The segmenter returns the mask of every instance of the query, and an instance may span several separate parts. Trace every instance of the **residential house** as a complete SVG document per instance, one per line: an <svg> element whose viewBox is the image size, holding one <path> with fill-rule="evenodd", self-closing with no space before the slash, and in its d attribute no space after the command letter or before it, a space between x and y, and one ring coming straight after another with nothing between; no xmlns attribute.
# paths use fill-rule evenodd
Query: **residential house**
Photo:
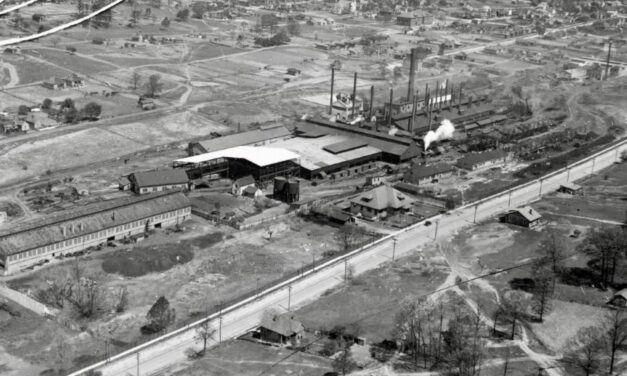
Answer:
<svg viewBox="0 0 627 376"><path fill-rule="evenodd" d="M47 113L38 111L39 112L29 112L25 120L33 129L37 129L44 128L54 127L58 125L58 122L54 119L50 118Z"/></svg>
<svg viewBox="0 0 627 376"><path fill-rule="evenodd" d="M378 220L397 213L403 213L409 211L412 205L415 200L401 192L387 185L383 185L363 193L350 200L351 204L350 210L352 214L357 215L361 214L362 217L372 220Z"/></svg>
<svg viewBox="0 0 627 376"><path fill-rule="evenodd" d="M424 165L414 164L411 168L405 175L402 181L417 185L426 184L436 180L452 176L454 171L453 167L447 164Z"/></svg>
<svg viewBox="0 0 627 376"><path fill-rule="evenodd" d="M260 339L264 341L271 342L283 345L288 344L299 343L302 338L304 331L304 327L301 322L297 321L293 313L287 312L289 313L268 315L262 319L259 329Z"/></svg>
<svg viewBox="0 0 627 376"><path fill-rule="evenodd" d="M533 229L538 227L542 222L542 216L535 210L528 206L524 206L526 207L517 208L508 212L500 218L501 222L512 224Z"/></svg>
<svg viewBox="0 0 627 376"><path fill-rule="evenodd" d="M252 187L256 188L255 180L254 179L252 175L248 175L234 181L232 184L231 193L236 196L240 196L243 195L245 189L249 188L247 187Z"/></svg>
<svg viewBox="0 0 627 376"><path fill-rule="evenodd" d="M161 170L133 173L128 176L128 178L131 183L131 190L137 194L143 194L168 190L187 190L189 187L189 179L186 172L181 169L174 169L170 170Z"/></svg>
<svg viewBox="0 0 627 376"><path fill-rule="evenodd" d="M560 186L557 191L561 193L563 193L573 195L583 195L583 187L573 183L567 183L560 185Z"/></svg>
<svg viewBox="0 0 627 376"><path fill-rule="evenodd" d="M502 150L495 150L491 151L478 153L473 153L458 159L456 164L457 166L466 170L474 170L486 167L492 167L504 164L512 158L512 154Z"/></svg>
<svg viewBox="0 0 627 376"><path fill-rule="evenodd" d="M626 288L619 291L612 296L606 304L610 305L621 308L627 308L627 288Z"/></svg>
<svg viewBox="0 0 627 376"><path fill-rule="evenodd" d="M254 186L249 186L245 188L242 192L242 196L250 197L255 198L263 196L263 191L255 186L253 185Z"/></svg>

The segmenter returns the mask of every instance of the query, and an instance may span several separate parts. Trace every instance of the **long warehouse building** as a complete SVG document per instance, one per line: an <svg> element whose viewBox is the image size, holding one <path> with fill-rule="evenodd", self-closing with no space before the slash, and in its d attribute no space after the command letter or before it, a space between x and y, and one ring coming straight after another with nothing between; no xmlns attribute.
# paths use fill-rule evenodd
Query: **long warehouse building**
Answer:
<svg viewBox="0 0 627 376"><path fill-rule="evenodd" d="M171 191L100 202L41 219L32 220L0 231L0 273L4 275L13 274L26 268L62 255L79 251L104 243L143 233L147 230L171 226L181 223L191 217L191 203L183 193Z"/></svg>

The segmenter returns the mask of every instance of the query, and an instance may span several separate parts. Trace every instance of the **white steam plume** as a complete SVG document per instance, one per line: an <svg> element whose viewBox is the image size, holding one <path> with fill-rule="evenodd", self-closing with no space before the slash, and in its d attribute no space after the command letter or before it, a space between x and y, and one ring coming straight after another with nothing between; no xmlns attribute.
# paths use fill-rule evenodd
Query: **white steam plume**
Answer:
<svg viewBox="0 0 627 376"><path fill-rule="evenodd" d="M427 132L423 139L424 145L424 150L426 151L432 142L452 138L455 128L452 122L447 119L444 119L436 130Z"/></svg>

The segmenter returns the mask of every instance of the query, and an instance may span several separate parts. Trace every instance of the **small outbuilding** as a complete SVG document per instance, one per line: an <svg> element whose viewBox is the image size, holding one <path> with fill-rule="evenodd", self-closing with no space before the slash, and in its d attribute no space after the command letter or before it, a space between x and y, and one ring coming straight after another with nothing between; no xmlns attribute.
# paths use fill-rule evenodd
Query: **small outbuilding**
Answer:
<svg viewBox="0 0 627 376"><path fill-rule="evenodd" d="M263 191L257 187L253 185L245 188L242 192L242 196L250 197L255 198L263 196Z"/></svg>
<svg viewBox="0 0 627 376"><path fill-rule="evenodd" d="M234 181L231 188L231 193L236 196L242 196L247 188L251 187L256 189L255 181L252 175L248 175L235 180Z"/></svg>
<svg viewBox="0 0 627 376"><path fill-rule="evenodd" d="M281 314L270 315L263 318L259 328L260 335L260 339L264 341L271 342L283 345L295 342L298 343L301 339L304 332L304 327L301 322L297 321L293 313L287 313Z"/></svg>
<svg viewBox="0 0 627 376"><path fill-rule="evenodd" d="M542 217L539 212L529 206L525 206L510 211L504 215L500 218L501 222L512 224L533 229L539 226L543 222Z"/></svg>
<svg viewBox="0 0 627 376"><path fill-rule="evenodd" d="M609 305L621 308L627 308L627 288L626 288L619 291L613 295L607 303Z"/></svg>
<svg viewBox="0 0 627 376"><path fill-rule="evenodd" d="M560 186L557 191L560 193L563 193L573 195L583 195L583 188L580 186L576 184L572 183L567 183L560 185Z"/></svg>

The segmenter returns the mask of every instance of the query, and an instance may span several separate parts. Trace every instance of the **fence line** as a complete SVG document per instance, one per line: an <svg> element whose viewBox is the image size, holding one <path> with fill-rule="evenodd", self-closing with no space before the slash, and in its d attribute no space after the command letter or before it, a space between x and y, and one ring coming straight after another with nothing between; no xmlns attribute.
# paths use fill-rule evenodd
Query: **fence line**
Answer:
<svg viewBox="0 0 627 376"><path fill-rule="evenodd" d="M18 291L12 289L4 285L0 285L0 294L6 298L18 304L27 309L28 309L41 316L47 317L56 315L57 311L49 308L45 305Z"/></svg>
<svg viewBox="0 0 627 376"><path fill-rule="evenodd" d="M162 342L180 334L184 333L205 322L214 320L223 315L247 305L265 296L284 290L294 283L320 270L342 262L370 248L393 239L397 236L424 225L425 219L389 235L382 237L354 250L338 256L319 265L314 264L312 268L305 271L294 271L280 281L261 291L257 291L240 298L232 304L203 318L174 330L171 332L143 343L97 363L72 373L68 376L77 376L137 353L157 343ZM594 172L594 161L601 156L607 156L611 153L616 152L615 159L610 163L597 165L597 169L605 168L614 163L619 156L622 147L627 146L627 139L623 139L600 151L579 161L541 177L515 187L462 206L454 210L462 210L477 207L481 204L524 189L549 179L557 177L561 174L570 174L570 170L576 168L592 161L593 165L590 173L583 174L586 176ZM443 216L439 214L429 218L429 220L435 220ZM542 197L540 192L538 198Z"/></svg>

